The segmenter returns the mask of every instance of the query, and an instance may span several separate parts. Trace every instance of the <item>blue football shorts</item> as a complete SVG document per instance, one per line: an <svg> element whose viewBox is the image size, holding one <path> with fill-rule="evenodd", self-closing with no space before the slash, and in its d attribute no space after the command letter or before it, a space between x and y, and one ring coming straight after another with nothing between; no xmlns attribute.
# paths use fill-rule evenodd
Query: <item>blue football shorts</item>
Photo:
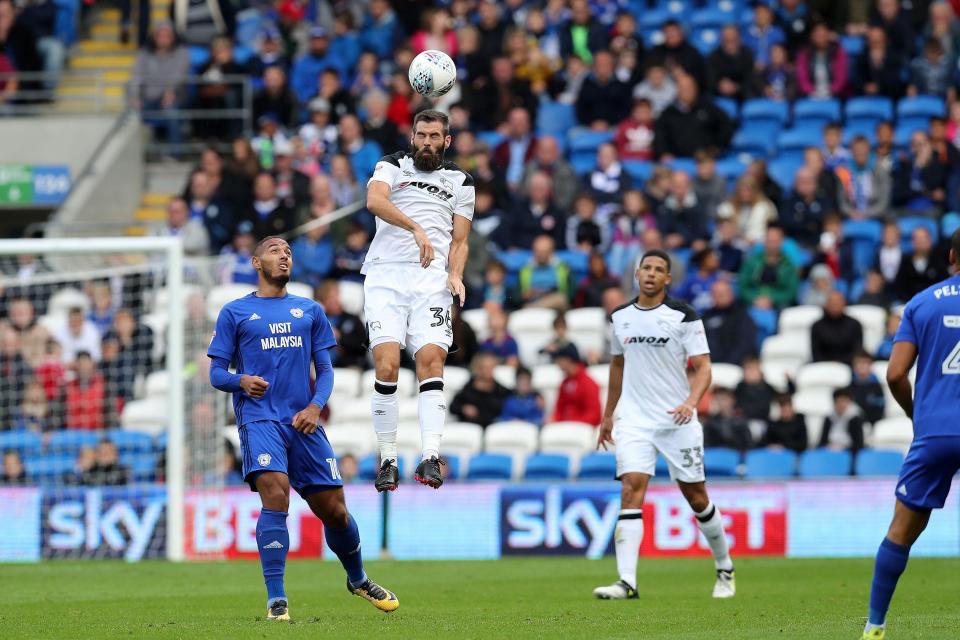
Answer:
<svg viewBox="0 0 960 640"><path fill-rule="evenodd" d="M255 483L258 474L267 471L287 473L291 485L301 496L330 488L342 486L335 454L322 427L308 436L296 430L291 425L284 425L275 421L255 421L239 427L242 458L242 471L244 479L250 486L252 491L256 491Z"/></svg>

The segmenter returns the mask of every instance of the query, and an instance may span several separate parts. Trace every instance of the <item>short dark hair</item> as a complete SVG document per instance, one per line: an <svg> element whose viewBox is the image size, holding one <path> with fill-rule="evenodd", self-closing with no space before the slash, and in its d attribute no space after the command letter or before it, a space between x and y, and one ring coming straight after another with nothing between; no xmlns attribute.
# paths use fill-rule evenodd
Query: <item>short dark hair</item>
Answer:
<svg viewBox="0 0 960 640"><path fill-rule="evenodd" d="M853 396L852 390L848 387L834 389L833 395L833 399L836 400L842 397L852 400Z"/></svg>
<svg viewBox="0 0 960 640"><path fill-rule="evenodd" d="M258 257L260 256L264 248L269 241L274 240L282 240L286 243L285 239L278 236L267 236L260 240L256 245L253 254Z"/></svg>
<svg viewBox="0 0 960 640"><path fill-rule="evenodd" d="M428 110L421 111L414 116L413 127L415 132L418 122L438 122L442 123L444 136L449 135L449 119L446 114L437 110L428 109Z"/></svg>
<svg viewBox="0 0 960 640"><path fill-rule="evenodd" d="M672 263L669 255L665 251L658 249L652 249L645 252L642 256L639 264L642 265L645 260L650 257L654 257L659 258L665 261L667 266L667 272L670 273L672 268Z"/></svg>

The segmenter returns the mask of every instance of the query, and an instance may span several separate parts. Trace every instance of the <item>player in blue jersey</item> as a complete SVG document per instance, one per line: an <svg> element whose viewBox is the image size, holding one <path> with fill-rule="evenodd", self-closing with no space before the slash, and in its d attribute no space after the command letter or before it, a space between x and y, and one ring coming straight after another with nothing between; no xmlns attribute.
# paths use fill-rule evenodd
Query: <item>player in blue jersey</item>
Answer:
<svg viewBox="0 0 960 640"><path fill-rule="evenodd" d="M320 414L332 391L334 374L328 350L336 345L333 331L320 305L310 299L288 294L286 289L293 267L291 248L285 240L271 236L258 243L251 261L258 274L258 290L223 306L207 354L212 360L210 379L213 387L232 394L241 443L244 480L261 496L262 507L255 531L268 598L268 619L289 620L288 602L283 583L289 538L286 521L291 485L323 522L326 542L340 560L346 572L348 590L387 613L400 607L396 595L371 581L364 572L357 524L346 508L336 457L320 423ZM316 371L315 389L311 394L311 363ZM231 361L236 367L236 374L228 371Z"/></svg>
<svg viewBox="0 0 960 640"><path fill-rule="evenodd" d="M949 260L955 275L918 293L905 307L888 365L887 380L894 397L913 422L914 438L901 470L895 490L896 502L893 520L877 554L870 598L868 622L862 636L863 640L880 640L884 638L887 611L898 580L906 567L911 547L926 527L932 510L944 506L954 476L960 468L960 275L955 274L960 260L960 229L951 238ZM915 394L911 388L909 372L916 362L917 366Z"/></svg>

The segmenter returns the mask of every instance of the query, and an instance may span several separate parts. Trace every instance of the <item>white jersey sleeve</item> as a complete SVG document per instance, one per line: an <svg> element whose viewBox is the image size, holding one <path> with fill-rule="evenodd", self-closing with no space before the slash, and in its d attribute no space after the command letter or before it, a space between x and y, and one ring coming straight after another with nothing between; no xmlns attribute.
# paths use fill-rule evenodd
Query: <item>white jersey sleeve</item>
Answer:
<svg viewBox="0 0 960 640"><path fill-rule="evenodd" d="M624 355L623 346L618 338L616 334L615 326L612 321L607 323L607 331L610 348L610 354L614 356Z"/></svg>
<svg viewBox="0 0 960 640"><path fill-rule="evenodd" d="M400 172L400 167L396 164L391 162L387 159L383 157L376 165L373 173L367 184L368 188L371 182L377 181L386 183L392 188Z"/></svg>
<svg viewBox="0 0 960 640"><path fill-rule="evenodd" d="M702 320L698 319L691 321L682 323L683 332L682 342L688 356L696 356L710 353L710 352Z"/></svg>
<svg viewBox="0 0 960 640"><path fill-rule="evenodd" d="M469 185L465 183L459 190L459 196L454 211L454 215L458 215L472 221L473 220L475 204L475 189L471 180Z"/></svg>

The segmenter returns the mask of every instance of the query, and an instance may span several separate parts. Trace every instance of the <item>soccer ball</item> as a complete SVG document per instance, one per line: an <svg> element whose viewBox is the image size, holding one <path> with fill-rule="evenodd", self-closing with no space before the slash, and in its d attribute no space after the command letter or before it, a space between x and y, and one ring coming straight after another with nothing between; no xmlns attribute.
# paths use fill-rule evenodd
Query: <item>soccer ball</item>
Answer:
<svg viewBox="0 0 960 640"><path fill-rule="evenodd" d="M408 76L411 87L418 93L426 97L435 98L442 96L452 89L456 81L457 72L454 62L447 54L436 50L426 50L415 57L409 68Z"/></svg>

